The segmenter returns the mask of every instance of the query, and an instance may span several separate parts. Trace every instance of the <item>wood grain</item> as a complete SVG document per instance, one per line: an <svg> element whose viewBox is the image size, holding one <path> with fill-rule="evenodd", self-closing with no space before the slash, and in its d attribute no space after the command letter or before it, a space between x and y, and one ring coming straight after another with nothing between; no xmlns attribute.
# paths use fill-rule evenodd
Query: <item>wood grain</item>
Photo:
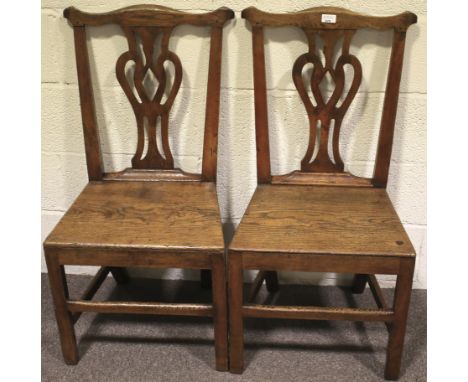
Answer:
<svg viewBox="0 0 468 382"><path fill-rule="evenodd" d="M355 30L367 28L379 30L394 29L393 45L389 69L374 176L372 180L364 179L362 184L370 183L377 187L385 187L387 182L401 74L406 29L417 21L416 15L408 11L395 16L370 16L335 7L321 7L306 9L302 11L282 14L264 12L252 7L242 10L242 17L247 19L252 28L254 81L257 157L257 176L259 184L269 183L314 184L315 179L300 176L296 173L272 177L270 161L266 83L266 73L264 51L264 27L296 26L302 29L308 42L308 51L298 57L292 67L292 78L307 113L309 122L309 141L305 155L301 162L301 173L340 174L348 175L348 182L361 185L357 179L344 172L344 164L339 150L340 132L345 116L359 88L362 78L362 67L357 57L349 52ZM328 101L320 88L327 75L331 78L332 93ZM353 70L349 89L345 91L345 66L351 66ZM336 16L336 23L323 23L321 19L323 14L331 14ZM332 176L328 177L322 175L320 182L324 184L335 184L338 178ZM309 79L303 71L308 65L313 65ZM316 44L317 40L322 40L323 44Z"/></svg>
<svg viewBox="0 0 468 382"><path fill-rule="evenodd" d="M93 302L82 300L71 300L67 302L68 309L72 312L85 312L108 313L133 314L137 313L141 314L164 315L202 316L212 316L212 305L192 304L171 303L127 302L117 302L109 301Z"/></svg>
<svg viewBox="0 0 468 382"><path fill-rule="evenodd" d="M229 323L229 364L230 372L235 373L242 373L244 366L244 359L243 355L244 351L243 316L242 310L243 308L243 273L242 256L236 253L228 253L228 277Z"/></svg>
<svg viewBox="0 0 468 382"><path fill-rule="evenodd" d="M399 379L406 328L409 307L414 273L415 259L402 259L401 263L401 267L397 277L395 293L393 304L393 309L395 313L395 318L391 324L387 349L387 355L385 369L385 378L388 380L395 380Z"/></svg>
<svg viewBox="0 0 468 382"><path fill-rule="evenodd" d="M56 245L48 245L43 247L49 252L53 252L61 264L74 265L81 265L100 266L104 264L117 267L169 268L196 269L209 269L211 266L211 256L223 253L222 249L203 250L186 248L181 248L177 249L173 248L153 247L150 246L129 248L117 246L98 246L68 245L64 246L60 243Z"/></svg>
<svg viewBox="0 0 468 382"><path fill-rule="evenodd" d="M118 172L103 173L103 180L108 181L137 181L160 182L158 181L167 182L171 181L178 182L197 182L201 181L201 176L198 174L187 173L179 169L166 170L162 169L153 170L149 169L138 169L128 168Z"/></svg>
<svg viewBox="0 0 468 382"><path fill-rule="evenodd" d="M395 379L399 375L415 251L385 190L390 162L406 33L407 28L418 20L411 11L392 16L370 16L335 7L319 7L285 14L267 13L250 6L242 11L242 17L248 21L252 29L257 160L257 188L229 247L230 313L230 370L234 373L243 373L243 317L263 318L373 320L384 321L390 329L390 338L387 350L386 378ZM302 28L307 40L308 50L297 58L292 67L292 79L305 108L309 122L309 143L299 171L272 176L270 163L264 33L265 27L284 27L285 25ZM374 174L371 179L357 177L345 171L339 148L341 125L362 81L361 65L356 56L350 54L351 43L356 30L365 28L380 30L393 29L393 41ZM243 291L242 276L244 269L261 270L248 296L251 301L266 274L275 275L275 271L326 272L351 273L357 274L353 291L360 292L369 278L372 292L380 309L369 310L342 308L243 305L242 296ZM374 274L397 274L397 291L392 310L388 309ZM330 77L331 95L327 100L322 90L326 77ZM351 66L353 75L349 80L349 90L345 91L345 66ZM324 14L336 16L335 22L321 22ZM312 65L312 71L304 71Z"/></svg>
<svg viewBox="0 0 468 382"><path fill-rule="evenodd" d="M224 244L215 185L211 183L145 182L122 182L89 183L45 241L44 246L65 247L97 247L129 249L157 249L175 252L179 250L223 250Z"/></svg>
<svg viewBox="0 0 468 382"><path fill-rule="evenodd" d="M84 25L95 26L101 26L107 24L117 24L129 26L148 26L169 27L184 24L188 24L200 26L221 26L228 20L234 18L234 13L231 9L224 7L218 9L214 11L203 13L190 13L158 5L150 4L144 5L135 5L103 13L90 13L81 11L74 7L69 7L64 10L64 17L68 19L73 26L80 26Z"/></svg>
<svg viewBox="0 0 468 382"><path fill-rule="evenodd" d="M298 185L327 185L332 186L355 187L372 187L373 185L372 181L373 180L361 177L357 177L345 172L341 173L330 173L308 172L294 171L290 173L283 175L272 176L271 183L273 184Z"/></svg>
<svg viewBox="0 0 468 382"><path fill-rule="evenodd" d="M90 181L102 180L102 161L99 137L97 126L94 98L86 38L86 31L84 26L74 28L74 37L76 61L78 78L81 111L84 139L88 176Z"/></svg>
<svg viewBox="0 0 468 382"><path fill-rule="evenodd" d="M255 123L256 139L257 161L257 180L259 184L271 182L271 171L268 126L268 114L266 88L266 76L264 50L264 34L263 27L252 27L253 64L254 93L255 107Z"/></svg>
<svg viewBox="0 0 468 382"><path fill-rule="evenodd" d="M163 314L214 317L216 369L224 371L228 369L226 284L224 270L224 244L216 192L217 151L222 53L222 29L225 23L235 15L228 7L205 13L189 13L155 5L135 5L109 12L98 14L83 12L73 7L65 8L64 15L73 27L88 176L90 181L44 242L44 247L64 359L67 364L76 364L79 358L73 325L84 312L143 314ZM137 145L131 168L106 174L103 170L87 47L86 27L116 24L120 26L127 40L128 50L122 53L116 62L116 76L133 109L136 122ZM211 27L211 45L208 74L205 134L201 174L190 174L175 168L170 145L169 114L181 85L183 69L181 59L168 47L173 29L183 24ZM125 267L200 269L205 281L212 277L213 304L203 305L104 301L99 303L90 301L110 271L118 283L129 282ZM100 270L85 291L81 300L70 300L64 269L64 265L101 265ZM169 76L168 64L174 68L173 76Z"/></svg>
<svg viewBox="0 0 468 382"><path fill-rule="evenodd" d="M226 268L226 267L224 254L211 257L212 265L212 286L213 310L215 345L216 367L217 371L226 371L229 369L228 360L228 325L227 308L228 310L227 293Z"/></svg>
<svg viewBox="0 0 468 382"><path fill-rule="evenodd" d="M399 269L401 256L375 256L359 254L353 255L331 254L283 253L279 252L243 251L229 250L230 255L235 253L242 255L242 263L244 269L251 269L304 272L324 272L347 273L363 273L390 274L397 274Z"/></svg>
<svg viewBox="0 0 468 382"><path fill-rule="evenodd" d="M395 123L398 104L399 90L403 61L405 42L406 36L406 32L395 31L393 37L392 49L386 87L383 110L376 157L376 161L373 179L374 185L378 187L386 187L388 179L391 157Z"/></svg>
<svg viewBox="0 0 468 382"><path fill-rule="evenodd" d="M225 23L234 17L234 11L224 7L211 12L201 13L190 13L156 5L136 5L104 13L87 13L71 7L64 10L64 17L69 20L74 29L76 54L83 124L89 180L100 180L103 176L102 161L97 130L95 111L87 50L86 27L113 24L119 25L123 31L128 43L128 50L122 53L116 63L116 76L133 109L135 115L137 135L136 151L132 159L132 167L136 169L149 170L153 169L174 170L174 160L169 141L170 129L169 123L171 108L181 85L183 70L181 59L168 46L174 28L183 24L211 27L211 42L210 61L208 73L205 137L204 141L201 178L205 181L215 181L217 168L217 141L219 118L220 86L222 47L222 30ZM169 64L174 68L172 79L167 68ZM156 143L159 132L161 144ZM154 87L154 95L150 89Z"/></svg>
<svg viewBox="0 0 468 382"><path fill-rule="evenodd" d="M385 190L373 188L354 188L319 186L289 186L259 185L256 190L239 227L229 247L231 250L282 253L340 254L347 255L414 256L415 252Z"/></svg>
<svg viewBox="0 0 468 382"><path fill-rule="evenodd" d="M54 304L54 308L60 339L62 353L65 363L69 365L74 365L78 363L79 358L75 332L73 324L73 315L67 310L68 289L66 283L66 279L63 277L64 273L64 267L58 262L56 257L45 249L45 255L51 292Z"/></svg>
<svg viewBox="0 0 468 382"><path fill-rule="evenodd" d="M372 309L342 308L317 307L311 306L304 307L288 306L246 305L242 310L245 317L268 318L314 320L340 320L363 321L383 321L388 322L393 319L393 312L389 311Z"/></svg>
<svg viewBox="0 0 468 382"><path fill-rule="evenodd" d="M292 78L307 112L309 121L309 144L304 157L301 162L301 170L305 172L325 172L338 173L343 172L344 166L339 150L339 137L341 125L344 117L359 88L362 78L362 70L361 65L357 57L349 53L350 45L354 32L347 30L336 30L326 31L322 30L304 29L308 40L309 51L298 57L293 65ZM330 97L325 103L325 97L319 85L324 82L327 73L333 82L334 88ZM353 76L349 90L345 94L345 64L353 67ZM318 54L315 41L319 37L323 42L323 52L325 59L324 65ZM310 64L314 65L306 87L303 76L303 69ZM334 54L335 48L342 37L343 41L340 55L335 59ZM308 90L309 86L316 103L312 103ZM339 99L343 99L342 103L338 106ZM332 152L328 151L331 142Z"/></svg>
<svg viewBox="0 0 468 382"><path fill-rule="evenodd" d="M318 7L306 9L297 12L283 13L270 13L262 11L254 7L250 7L242 10L242 17L246 19L253 25L258 25L274 27L291 26L296 26L302 28L309 28L329 30L338 29L362 29L366 28L379 30L392 29L405 30L412 24L417 23L417 16L411 12L404 12L400 14L392 16L372 16L362 14L338 7ZM321 19L322 14L332 14L336 15L336 23L323 23Z"/></svg>
<svg viewBox="0 0 468 382"><path fill-rule="evenodd" d="M139 27L122 26L123 30L128 42L128 51L121 54L116 63L116 76L133 109L136 118L138 138L136 152L132 159L132 167L140 169L174 169L173 157L169 145L169 128L168 124L169 114L182 81L182 65L178 56L173 52L169 50L169 41L173 28ZM168 79L168 74L165 68L165 63L171 63L174 69L174 75L171 83ZM146 82L152 82L155 87L154 94L148 93L148 87L144 87ZM158 121L162 147L158 147L157 138ZM159 50L155 51L155 43L160 35L161 41ZM129 82L128 72L130 65L133 69L133 76ZM155 77L154 81L147 80L151 74ZM148 144L144 153L145 139ZM164 95L168 95L163 102ZM153 83L157 80L157 86ZM138 49L141 44L141 51Z"/></svg>
<svg viewBox="0 0 468 382"><path fill-rule="evenodd" d="M107 276L110 271L110 267L101 267L90 282L81 296L81 300L91 300L94 296L100 287L106 279ZM76 323L81 316L81 312L75 312L73 315L73 322Z"/></svg>

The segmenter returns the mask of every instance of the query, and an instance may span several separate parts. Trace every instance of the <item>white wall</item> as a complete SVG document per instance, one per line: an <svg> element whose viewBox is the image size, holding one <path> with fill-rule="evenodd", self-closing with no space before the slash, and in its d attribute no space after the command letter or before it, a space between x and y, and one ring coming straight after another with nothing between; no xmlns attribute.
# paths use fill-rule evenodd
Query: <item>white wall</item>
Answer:
<svg viewBox="0 0 468 382"><path fill-rule="evenodd" d="M244 20L240 19L240 10L252 4L263 10L281 12L322 5L337 5L360 12L378 15L389 15L408 10L418 14L418 23L409 29L388 191L417 252L415 287L426 288L426 2L422 0L386 1L366 0L324 1L289 1L241 0L231 1L159 0L158 4L195 12L208 11L224 5L236 10L236 19L228 24L224 31L221 119L219 139L218 194L226 231L231 232L241 219L256 186L251 36ZM74 1L42 0L42 229L44 239L87 182L74 53L72 29L62 15L64 4L73 5L85 11L100 12L145 1ZM279 28L266 31L266 59L271 71L267 76L269 101L272 157L280 158L272 163L274 173L284 173L296 169L305 151L308 131L305 111L291 80L292 62L306 50L305 38L298 29ZM364 78L359 91L345 119L340 142L342 155L348 169L355 174L368 176L372 174L391 37L390 32L376 32L360 31L354 38L351 50L362 62ZM116 79L114 70L117 57L128 48L122 35L109 37L119 29L114 26L89 29L92 40L90 52L92 71L96 84L96 107L106 170L119 170L129 166L136 142L134 117L129 104ZM207 76L208 29L184 26L175 29L170 47L179 55L184 69L182 86L172 111L172 128L176 138L170 141L176 164L187 171L200 172L204 119L204 101ZM337 280L334 275L324 275L283 273L281 277L284 281L335 284ZM176 278L182 275L181 271L156 272L157 276ZM69 273L90 273L90 268L66 267ZM339 276L338 283L349 282L349 276ZM382 277L384 285L391 285L392 277ZM198 277L195 272L187 272L185 277ZM193 112L185 113L186 104Z"/></svg>

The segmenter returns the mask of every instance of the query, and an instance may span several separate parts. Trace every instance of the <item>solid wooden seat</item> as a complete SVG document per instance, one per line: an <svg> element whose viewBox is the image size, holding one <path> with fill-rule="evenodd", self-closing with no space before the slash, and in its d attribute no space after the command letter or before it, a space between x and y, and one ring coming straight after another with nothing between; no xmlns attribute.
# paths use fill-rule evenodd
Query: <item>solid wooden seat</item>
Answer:
<svg viewBox="0 0 468 382"><path fill-rule="evenodd" d="M202 251L224 253L224 244L215 185L211 183L189 182L154 182L124 181L118 182L108 181L106 182L92 182L88 184L45 241L44 246L48 248L59 247L79 247L87 250L91 247L121 249L142 249L157 252L172 252L176 254L182 251Z"/></svg>
<svg viewBox="0 0 468 382"><path fill-rule="evenodd" d="M397 379L399 375L415 260L415 252L385 190L388 179L407 27L418 20L412 12L383 17L363 15L338 7L319 7L285 14L267 13L250 6L241 13L250 25L252 32L257 168L258 187L228 249L230 336L230 370L235 373L243 373L243 321L245 317L326 320L380 321L386 324L389 332L385 378ZM292 66L292 79L307 114L309 136L308 145L300 164L300 169L287 174L272 175L270 156L264 28L286 26L301 28L307 43L303 53L297 57ZM340 151L340 132L347 112L360 87L363 72L359 59L351 50L352 41L358 29L392 30L393 38L373 178L361 178L347 172ZM253 304L255 295L265 280L268 291L275 292L278 288L277 271L352 273L356 275L352 288L353 293L361 293L368 282L378 309L309 306L282 306ZM376 278L378 274L398 275L393 305L387 304ZM243 270L259 270L245 301L243 294ZM275 56L270 61L274 66Z"/></svg>
<svg viewBox="0 0 468 382"><path fill-rule="evenodd" d="M414 256L414 249L393 207L385 189L369 188L325 186L277 185L258 185L237 232L230 246L230 251L240 251L283 253L337 254L348 255Z"/></svg>
<svg viewBox="0 0 468 382"><path fill-rule="evenodd" d="M228 370L228 335L224 244L216 192L217 157L223 25L235 15L231 9L223 8L204 13L189 13L155 5L135 5L113 11L99 14L86 13L72 7L64 9L64 15L73 27L84 140L89 183L44 242L44 249L64 360L68 364L76 364L79 359L74 327L82 312L200 316L213 317L216 369L222 371ZM98 131L87 43L87 26L97 27L109 24L117 25L126 39L129 48L117 58L115 69L116 77L134 112L137 141L130 168L110 173L104 171ZM174 167L174 160L169 137L171 130L169 125L171 109L182 83L183 69L181 60L171 49L169 42L174 28L184 24L208 27L211 31L206 102L205 124L201 173L190 174ZM202 276L202 286L212 285L212 304L197 304L125 301L91 301L110 271L119 284L129 280L125 267L199 269ZM100 266L99 270L79 300L69 296L64 265Z"/></svg>

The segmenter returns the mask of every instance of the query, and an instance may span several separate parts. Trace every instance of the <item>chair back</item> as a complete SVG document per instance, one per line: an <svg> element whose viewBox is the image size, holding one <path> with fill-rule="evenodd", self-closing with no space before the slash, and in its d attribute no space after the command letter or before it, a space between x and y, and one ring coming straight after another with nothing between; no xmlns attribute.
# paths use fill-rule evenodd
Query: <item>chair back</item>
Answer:
<svg viewBox="0 0 468 382"><path fill-rule="evenodd" d="M201 181L215 181L217 162L217 144L219 113L222 36L222 28L226 21L234 17L234 12L224 7L210 13L196 14L188 13L156 5L137 5L106 13L94 14L83 12L73 7L65 8L64 15L73 25L78 78L88 174L90 180L100 180L115 176L103 173L101 152L99 143L87 46L86 27L116 24L121 27L128 43L128 50L117 59L116 68L116 76L131 105L136 118L137 138L136 152L131 161L133 170L174 170L174 161L169 142L169 115L182 81L182 63L178 56L169 49L169 42L173 28L183 24L211 27L211 32L203 152ZM176 178L198 179L196 177L179 171ZM167 64L172 64L174 71L174 79L168 77ZM158 125L160 130L161 144L157 142Z"/></svg>
<svg viewBox="0 0 468 382"><path fill-rule="evenodd" d="M330 7L311 8L299 12L280 14L268 13L251 7L242 11L242 17L248 20L252 27L253 40L255 115L257 153L257 174L259 183L316 184L328 184L385 187L387 183L398 100L406 33L407 28L418 20L416 15L410 12L388 17L377 17L358 14L342 8ZM308 51L298 57L292 66L292 79L307 112L310 132L307 150L301 162L300 170L286 175L276 176L271 175L270 161L264 44L264 27L282 27L293 26L301 28L305 34L308 44ZM358 29L369 29L380 30L393 29L393 39L374 172L373 179L360 178L344 172L344 164L340 154L339 139L342 122L359 88L362 78L361 64L357 57L349 52L352 39ZM327 75L335 85L331 95L327 100L322 91L321 85ZM353 75L349 90L345 90L345 65L351 65ZM305 83L303 75L304 68L309 65L313 66L309 80ZM317 39L322 39L324 62L319 57Z"/></svg>

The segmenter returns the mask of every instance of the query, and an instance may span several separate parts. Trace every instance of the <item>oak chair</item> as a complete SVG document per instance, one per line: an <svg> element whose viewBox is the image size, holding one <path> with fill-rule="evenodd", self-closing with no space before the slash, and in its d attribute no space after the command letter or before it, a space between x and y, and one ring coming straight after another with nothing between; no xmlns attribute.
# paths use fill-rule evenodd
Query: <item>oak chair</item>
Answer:
<svg viewBox="0 0 468 382"><path fill-rule="evenodd" d="M376 17L358 14L341 8L328 7L314 8L294 13L280 14L268 13L252 7L243 10L242 15L251 25L253 42L253 62L258 185L245 214L228 249L230 333L230 371L236 373L243 372L243 317L321 320L381 321L387 324L389 335L385 373L386 379L397 379L399 374L415 259L415 252L386 192L404 51L406 29L417 21L416 15L409 12L389 17ZM301 164L301 169L285 175L272 176L270 161L264 44L264 27L276 27L293 26L303 29L308 42L308 51L297 58L292 68L292 78L308 115L310 136L307 150ZM340 127L344 117L361 83L362 73L360 61L350 51L350 45L356 30L364 28L379 30L393 29L393 39L374 174L371 179L357 177L345 171L339 148ZM336 308L312 306L279 306L250 304L265 278L269 291L277 289L277 271L305 271L347 273L356 274L352 291L360 293L368 282L379 309ZM385 302L375 274L397 274L396 291L392 308ZM251 289L246 303L243 297L243 270L260 270ZM320 84L328 72L335 85L327 102L321 91ZM345 64L353 67L353 75L349 91L343 95L345 85ZM324 63L319 57L317 39L323 40ZM304 80L303 68L309 64L313 65L309 79ZM339 49L334 65L335 47Z"/></svg>
<svg viewBox="0 0 468 382"><path fill-rule="evenodd" d="M155 5L137 5L106 13L94 14L82 12L72 7L65 9L64 14L73 27L87 167L89 182L44 242L44 249L64 360L68 364L76 364L79 358L74 330L74 325L83 312L200 316L214 317L216 369L222 371L228 370L227 316L224 244L216 192L217 146L219 111L222 38L223 25L235 15L230 9L222 8L209 13L193 14ZM131 161L132 167L119 172L105 173L102 164L87 46L86 27L116 24L122 28L128 43L128 50L117 59L116 76L134 111L138 138L136 152ZM169 142L169 113L182 81L182 65L180 59L168 46L173 28L183 24L210 27L211 31L202 168L201 174L190 174L174 167L174 162ZM153 303L103 301L91 302L92 298L109 273L121 284L129 280L125 267L164 268L172 267L204 270L203 277L204 284L212 283L213 304ZM71 299L68 292L64 266L69 264L102 266L79 300ZM145 78L151 70L158 83L153 96L145 86ZM172 84L164 66L166 62L172 63L174 70ZM161 145L157 141L158 119L160 127ZM127 72L128 65L133 67L133 76ZM156 44L159 35L162 43Z"/></svg>

